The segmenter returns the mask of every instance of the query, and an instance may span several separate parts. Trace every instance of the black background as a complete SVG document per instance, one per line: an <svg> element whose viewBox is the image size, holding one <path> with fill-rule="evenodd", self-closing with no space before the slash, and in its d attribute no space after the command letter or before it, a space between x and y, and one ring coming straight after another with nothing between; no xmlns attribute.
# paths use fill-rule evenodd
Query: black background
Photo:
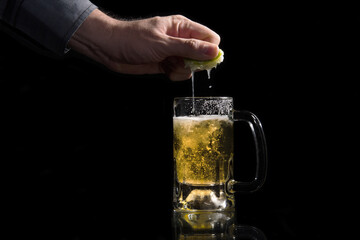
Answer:
<svg viewBox="0 0 360 240"><path fill-rule="evenodd" d="M2 184L8 223L13 227L12 234L24 233L29 236L70 239L106 238L117 239L171 239L172 168L172 101L175 96L191 96L191 81L171 82L163 75L135 76L114 73L72 51L62 58L53 57L15 40L4 32L0 32L1 49L0 53L1 139ZM340 223L348 223L354 209L349 207L352 201L350 184L354 175L350 172L357 160L355 155L350 154L356 127L356 107L358 71L359 17L352 6L312 4L274 4L231 2L198 4L194 1L160 3L156 1L140 2L92 1L105 11L122 18L142 18L159 15L182 14L209 27L218 33L222 39L220 46L225 52L225 61L212 72L211 79L207 79L206 72L197 72L195 94L199 96L233 96L237 109L251 111L261 119L268 142L269 169L267 181L262 190L253 194L237 196L237 223L254 226L262 230L269 239L323 239L339 230L347 232L346 228L339 227ZM241 160L237 163L244 180L251 178L253 152L250 135L244 130L244 139L240 140L242 147L237 154Z"/></svg>

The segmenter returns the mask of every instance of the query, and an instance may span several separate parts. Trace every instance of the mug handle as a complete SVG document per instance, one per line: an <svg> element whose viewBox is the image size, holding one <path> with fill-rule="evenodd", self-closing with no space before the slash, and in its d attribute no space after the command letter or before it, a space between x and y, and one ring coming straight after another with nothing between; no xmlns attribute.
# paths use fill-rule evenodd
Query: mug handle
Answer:
<svg viewBox="0 0 360 240"><path fill-rule="evenodd" d="M268 163L267 158L267 148L266 144L265 135L260 121L256 115L250 112L246 111L241 111L233 110L234 118L234 122L247 122L252 131L252 134L255 142L256 156L256 172L254 180L250 182L240 182L233 179L228 182L227 187L228 191L232 193L239 192L254 192L261 188L265 181L267 173L267 167Z"/></svg>

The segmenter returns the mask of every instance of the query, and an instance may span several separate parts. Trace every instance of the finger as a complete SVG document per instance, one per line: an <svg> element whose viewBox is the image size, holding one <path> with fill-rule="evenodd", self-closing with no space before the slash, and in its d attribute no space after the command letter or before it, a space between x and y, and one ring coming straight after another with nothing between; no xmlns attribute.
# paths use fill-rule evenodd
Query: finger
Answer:
<svg viewBox="0 0 360 240"><path fill-rule="evenodd" d="M136 65L119 63L114 63L111 65L106 66L111 70L119 73L128 74L153 74L164 73L163 69L160 67L158 63L140 64Z"/></svg>
<svg viewBox="0 0 360 240"><path fill-rule="evenodd" d="M219 45L220 41L220 36L216 33L210 29L205 26L193 21L189 21L182 24L180 26L180 33L179 37L186 38L193 38L209 42L214 44Z"/></svg>
<svg viewBox="0 0 360 240"><path fill-rule="evenodd" d="M179 81L186 80L190 78L192 73L191 73L190 69L186 68L185 68L183 59L182 58L174 57L170 57L166 59L161 63L161 69L162 67L164 73L168 76L169 79L173 81Z"/></svg>
<svg viewBox="0 0 360 240"><path fill-rule="evenodd" d="M173 71L168 74L166 74L171 81L180 81L189 80L187 79L191 78L192 73L191 72Z"/></svg>
<svg viewBox="0 0 360 240"><path fill-rule="evenodd" d="M167 45L166 47L169 52L169 56L174 56L193 59L198 60L209 60L215 58L218 54L219 50L218 45L208 42L192 38L185 38L169 37L167 41Z"/></svg>
<svg viewBox="0 0 360 240"><path fill-rule="evenodd" d="M183 16L179 15L171 16L171 18L175 21L171 21L173 26L169 28L167 34L170 36L182 38L192 38L201 40L209 42L214 44L219 45L220 41L220 37L218 34L207 27L203 25L193 21ZM175 28L173 27L176 26Z"/></svg>

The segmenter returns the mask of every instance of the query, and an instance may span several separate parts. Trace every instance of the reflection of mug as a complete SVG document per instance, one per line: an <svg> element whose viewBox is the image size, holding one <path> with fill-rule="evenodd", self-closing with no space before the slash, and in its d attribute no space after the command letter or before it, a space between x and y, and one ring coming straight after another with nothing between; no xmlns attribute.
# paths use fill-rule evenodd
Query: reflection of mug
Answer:
<svg viewBox="0 0 360 240"><path fill-rule="evenodd" d="M234 208L234 191L254 191L261 187L265 180L267 164L265 138L260 121L254 114L244 111L237 111L233 110L233 100L229 97L216 97L194 98L175 98L174 103L173 134L174 132L173 151L175 164L174 191L174 208L178 211L207 210L218 210L222 211ZM255 142L257 157L257 169L255 179L251 182L238 182L233 179L233 125L234 121L244 121L248 123L252 130Z"/></svg>
<svg viewBox="0 0 360 240"><path fill-rule="evenodd" d="M266 240L264 233L259 229L251 226L241 225L236 225L235 212L233 211L218 212L206 211L199 211L197 212L174 212L173 217L173 227L175 240L230 240L228 239L237 240L244 240L248 239L259 240Z"/></svg>

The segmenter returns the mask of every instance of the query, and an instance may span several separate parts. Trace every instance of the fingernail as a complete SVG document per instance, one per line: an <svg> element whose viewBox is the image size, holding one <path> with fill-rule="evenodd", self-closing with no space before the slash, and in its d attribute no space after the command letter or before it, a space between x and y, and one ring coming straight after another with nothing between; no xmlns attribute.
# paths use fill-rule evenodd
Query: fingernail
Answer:
<svg viewBox="0 0 360 240"><path fill-rule="evenodd" d="M216 46L208 45L204 47L203 50L204 55L205 55L211 58L215 58L217 55L219 51L218 47Z"/></svg>

